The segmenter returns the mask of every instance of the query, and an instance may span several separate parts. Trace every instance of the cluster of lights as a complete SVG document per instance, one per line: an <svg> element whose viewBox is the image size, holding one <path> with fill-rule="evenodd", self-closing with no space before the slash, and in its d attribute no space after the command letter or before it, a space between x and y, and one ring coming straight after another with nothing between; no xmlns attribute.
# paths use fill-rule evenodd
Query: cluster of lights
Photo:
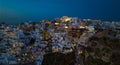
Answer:
<svg viewBox="0 0 120 65"><path fill-rule="evenodd" d="M29 54L26 53L21 55L26 56Z"/></svg>
<svg viewBox="0 0 120 65"><path fill-rule="evenodd" d="M63 21L67 22L65 21L70 21L71 19L72 18L67 18Z"/></svg>
<svg viewBox="0 0 120 65"><path fill-rule="evenodd" d="M83 52L82 51L78 51L78 55L82 54Z"/></svg>
<svg viewBox="0 0 120 65"><path fill-rule="evenodd" d="M18 58L17 61L21 63L22 62L30 62L34 60L36 58L34 56L30 56L29 58L25 56L29 56L27 55L29 54L25 53L21 55L25 57L26 58Z"/></svg>
<svg viewBox="0 0 120 65"><path fill-rule="evenodd" d="M65 16L61 19L65 22L70 21L72 19L69 17Z"/></svg>

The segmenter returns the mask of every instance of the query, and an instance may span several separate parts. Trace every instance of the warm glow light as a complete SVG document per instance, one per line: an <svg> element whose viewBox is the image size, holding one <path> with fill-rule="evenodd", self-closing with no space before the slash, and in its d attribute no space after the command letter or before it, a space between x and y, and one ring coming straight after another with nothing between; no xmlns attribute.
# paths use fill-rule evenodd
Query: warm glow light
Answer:
<svg viewBox="0 0 120 65"><path fill-rule="evenodd" d="M70 49L69 52L72 52L74 50Z"/></svg>
<svg viewBox="0 0 120 65"><path fill-rule="evenodd" d="M65 26L65 28L68 28L68 26Z"/></svg>
<svg viewBox="0 0 120 65"><path fill-rule="evenodd" d="M60 40L63 40L63 37L60 37Z"/></svg>
<svg viewBox="0 0 120 65"><path fill-rule="evenodd" d="M21 55L26 56L24 54Z"/></svg>
<svg viewBox="0 0 120 65"><path fill-rule="evenodd" d="M7 36L16 36L16 34L14 33L11 33L7 34Z"/></svg>
<svg viewBox="0 0 120 65"><path fill-rule="evenodd" d="M82 51L78 51L78 54L82 54L83 52Z"/></svg>
<svg viewBox="0 0 120 65"><path fill-rule="evenodd" d="M32 59L35 57L31 56Z"/></svg>
<svg viewBox="0 0 120 65"><path fill-rule="evenodd" d="M71 19L71 18L67 16L63 16L61 19L65 22L72 20Z"/></svg>
<svg viewBox="0 0 120 65"><path fill-rule="evenodd" d="M55 25L59 25L60 24L56 22Z"/></svg>
<svg viewBox="0 0 120 65"><path fill-rule="evenodd" d="M27 53L23 54L26 56L27 56Z"/></svg>
<svg viewBox="0 0 120 65"><path fill-rule="evenodd" d="M70 21L72 19L70 18L66 18L65 21Z"/></svg>
<svg viewBox="0 0 120 65"><path fill-rule="evenodd" d="M27 61L29 61L29 58L27 58Z"/></svg>
<svg viewBox="0 0 120 65"><path fill-rule="evenodd" d="M76 46L76 44L73 44L73 46Z"/></svg>
<svg viewBox="0 0 120 65"><path fill-rule="evenodd" d="M80 26L80 28L86 28L84 26Z"/></svg>
<svg viewBox="0 0 120 65"><path fill-rule="evenodd" d="M21 61L20 57L19 59L18 57L18 61Z"/></svg>
<svg viewBox="0 0 120 65"><path fill-rule="evenodd" d="M32 46L28 47L31 48L32 48Z"/></svg>
<svg viewBox="0 0 120 65"><path fill-rule="evenodd" d="M12 46L13 48L17 46L15 45L14 43Z"/></svg>
<svg viewBox="0 0 120 65"><path fill-rule="evenodd" d="M90 28L89 31L93 31L94 29L95 28Z"/></svg>

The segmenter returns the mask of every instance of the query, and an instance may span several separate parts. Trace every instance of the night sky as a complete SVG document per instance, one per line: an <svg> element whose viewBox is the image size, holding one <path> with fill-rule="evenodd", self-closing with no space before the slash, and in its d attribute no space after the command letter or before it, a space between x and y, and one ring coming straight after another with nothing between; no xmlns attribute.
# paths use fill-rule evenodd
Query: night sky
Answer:
<svg viewBox="0 0 120 65"><path fill-rule="evenodd" d="M45 19L51 20L57 17L66 16L74 17L85 18L98 19L102 20L115 21L120 21L120 0L0 0L0 22L6 22L11 24L16 23L27 21L39 21Z"/></svg>

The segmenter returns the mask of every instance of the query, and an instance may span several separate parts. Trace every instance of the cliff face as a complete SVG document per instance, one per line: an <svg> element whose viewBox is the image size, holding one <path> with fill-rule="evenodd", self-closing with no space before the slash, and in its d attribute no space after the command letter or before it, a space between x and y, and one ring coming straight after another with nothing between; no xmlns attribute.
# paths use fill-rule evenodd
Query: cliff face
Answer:
<svg viewBox="0 0 120 65"><path fill-rule="evenodd" d="M120 39L115 37L118 34L114 31L104 30L100 31L99 30L96 34L95 32L95 35L88 40L88 47L86 47L84 51L85 51L81 56L80 54L81 59L82 57L83 65L120 65L120 51L119 53L120 47ZM75 60L76 59L73 53L67 54L65 55L61 53L50 53L45 55L44 54L44 59L42 63L42 65L57 65L55 64L60 65L68 65L72 63L72 62L75 63L76 63Z"/></svg>
<svg viewBox="0 0 120 65"><path fill-rule="evenodd" d="M42 65L70 65L71 64L74 65L75 61L75 54L73 53L74 52L65 54L56 52L54 53L49 53L44 55L44 59L43 60ZM74 64L72 64L72 63L73 63Z"/></svg>
<svg viewBox="0 0 120 65"><path fill-rule="evenodd" d="M119 53L120 47L120 39L119 39L115 37L116 33L116 32L105 30L101 31L100 31L96 33L93 37L89 39L88 43L89 43L88 47L86 48L86 52L88 56L87 57L85 60L85 63L87 63L87 65L120 65L120 51Z"/></svg>

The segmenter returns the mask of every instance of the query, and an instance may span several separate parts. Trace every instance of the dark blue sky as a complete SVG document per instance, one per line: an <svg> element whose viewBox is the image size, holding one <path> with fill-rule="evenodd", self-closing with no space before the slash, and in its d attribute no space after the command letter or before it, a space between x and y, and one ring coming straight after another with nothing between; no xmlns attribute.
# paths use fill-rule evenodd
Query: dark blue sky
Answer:
<svg viewBox="0 0 120 65"><path fill-rule="evenodd" d="M115 21L120 21L120 0L0 0L0 21L3 21L9 23L16 23L30 20L33 21L39 21L43 19L53 19L57 17L66 16L70 16L74 17L85 18L98 19L112 21L112 20Z"/></svg>

